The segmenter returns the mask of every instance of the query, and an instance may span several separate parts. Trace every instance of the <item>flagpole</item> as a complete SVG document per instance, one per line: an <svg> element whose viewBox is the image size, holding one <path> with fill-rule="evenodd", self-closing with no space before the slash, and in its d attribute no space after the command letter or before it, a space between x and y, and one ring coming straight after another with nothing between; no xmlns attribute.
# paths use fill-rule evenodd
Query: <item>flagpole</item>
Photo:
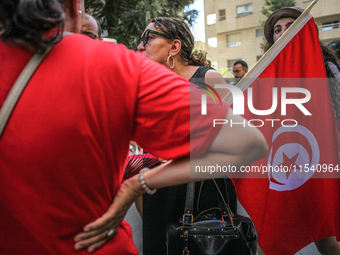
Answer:
<svg viewBox="0 0 340 255"><path fill-rule="evenodd" d="M246 74L238 83L236 86L240 88L244 92L258 77L268 66L277 56L290 41L300 30L313 16L310 13L310 11L319 0L314 0L295 21L274 44ZM234 103L233 102L233 98L230 92L222 99L230 104Z"/></svg>

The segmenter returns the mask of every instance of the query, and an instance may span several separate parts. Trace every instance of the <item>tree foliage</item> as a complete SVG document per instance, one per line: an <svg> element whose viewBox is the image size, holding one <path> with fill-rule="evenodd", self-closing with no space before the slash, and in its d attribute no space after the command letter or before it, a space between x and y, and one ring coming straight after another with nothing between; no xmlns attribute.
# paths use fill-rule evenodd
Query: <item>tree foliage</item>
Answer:
<svg viewBox="0 0 340 255"><path fill-rule="evenodd" d="M228 67L224 68L221 68L220 71L219 71L222 76L225 76L223 75L227 74L228 70Z"/></svg>
<svg viewBox="0 0 340 255"><path fill-rule="evenodd" d="M86 11L98 19L101 23L103 30L108 30L108 36L115 39L120 43L124 44L129 48L136 49L138 40L151 19L160 16L183 18L190 27L198 16L198 10L191 10L183 11L185 6L193 2L189 0L127 0L123 1L119 0L85 0Z"/></svg>

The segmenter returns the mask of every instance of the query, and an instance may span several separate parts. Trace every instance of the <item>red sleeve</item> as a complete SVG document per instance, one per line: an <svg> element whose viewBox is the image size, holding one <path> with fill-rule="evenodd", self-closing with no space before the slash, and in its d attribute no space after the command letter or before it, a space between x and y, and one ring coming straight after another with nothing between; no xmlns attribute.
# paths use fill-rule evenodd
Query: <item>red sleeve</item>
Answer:
<svg viewBox="0 0 340 255"><path fill-rule="evenodd" d="M226 105L220 106L213 110L211 106L214 103L208 99L208 116L201 116L201 103L200 99L203 92L199 89L190 89L190 82L163 66L155 62L143 57L141 64L139 86L133 138L137 143L147 151L155 155L166 159L170 159L190 156L190 147L195 156L199 156L205 153L214 139L220 127L213 128L213 119L224 119L230 106Z"/></svg>

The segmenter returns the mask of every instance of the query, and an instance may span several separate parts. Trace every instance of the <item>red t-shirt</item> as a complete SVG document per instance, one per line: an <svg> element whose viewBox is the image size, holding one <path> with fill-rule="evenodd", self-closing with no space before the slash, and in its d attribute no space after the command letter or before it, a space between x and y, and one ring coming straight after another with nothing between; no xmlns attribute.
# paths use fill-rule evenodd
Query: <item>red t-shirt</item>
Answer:
<svg viewBox="0 0 340 255"><path fill-rule="evenodd" d="M143 54L128 50L122 45L116 45L109 42L95 41L82 35L73 34L66 37L52 49L31 79L17 104L0 140L0 213L1 225L0 254L75 254L73 237L81 231L84 226L102 215L111 203L121 183L128 153L129 140L134 140L147 151L162 158L176 158L190 155L190 131L189 82L159 64L147 59ZM33 54L0 43L0 108L18 76ZM118 234L95 254L138 254L132 240L132 234L129 225L124 221L118 228ZM218 128L208 131L204 127L197 137L197 146L201 154L205 152L219 129ZM224 106L214 113L215 118L225 118L229 106ZM88 254L85 250L76 254Z"/></svg>

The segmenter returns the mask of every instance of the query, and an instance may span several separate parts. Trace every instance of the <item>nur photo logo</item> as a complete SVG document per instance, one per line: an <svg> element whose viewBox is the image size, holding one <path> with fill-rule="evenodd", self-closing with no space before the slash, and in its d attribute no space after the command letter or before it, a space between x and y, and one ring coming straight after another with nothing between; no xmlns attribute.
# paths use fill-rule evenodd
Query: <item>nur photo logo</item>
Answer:
<svg viewBox="0 0 340 255"><path fill-rule="evenodd" d="M217 104L217 103L214 97L211 92L207 89L208 87L211 91L215 92L214 93L217 97L221 105L222 105L222 102L220 97L217 92L213 87L209 85L204 83L199 82L195 84L199 87L197 88L200 89L206 92L213 100L216 106ZM207 96L206 94L202 94L201 99L201 113L202 115L206 115L207 113Z"/></svg>

